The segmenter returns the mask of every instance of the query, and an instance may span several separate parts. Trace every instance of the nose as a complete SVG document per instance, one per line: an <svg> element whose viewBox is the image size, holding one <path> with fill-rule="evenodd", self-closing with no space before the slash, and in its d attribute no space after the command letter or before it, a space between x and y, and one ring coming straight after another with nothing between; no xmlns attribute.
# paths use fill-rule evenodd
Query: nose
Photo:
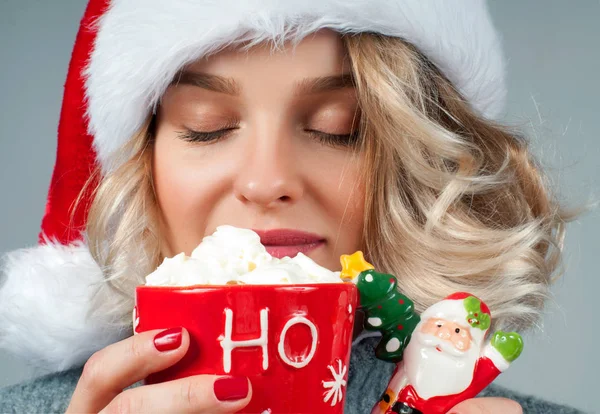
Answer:
<svg viewBox="0 0 600 414"><path fill-rule="evenodd" d="M245 203L255 205L265 209L269 209L291 204L297 201L303 196L304 190L301 175L301 163L295 156L290 140L283 138L268 137L264 139L252 140L255 145L249 145L245 162L240 169L234 184L234 191L237 199Z"/></svg>
<svg viewBox="0 0 600 414"><path fill-rule="evenodd" d="M451 336L451 333L449 328L444 325L440 327L438 327L436 335L437 336L442 339L446 340L450 340Z"/></svg>

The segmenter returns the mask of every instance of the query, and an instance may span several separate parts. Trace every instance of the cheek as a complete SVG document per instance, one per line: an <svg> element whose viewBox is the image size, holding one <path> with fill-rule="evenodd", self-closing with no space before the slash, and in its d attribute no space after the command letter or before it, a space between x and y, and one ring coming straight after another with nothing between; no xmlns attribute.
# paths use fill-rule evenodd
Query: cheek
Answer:
<svg viewBox="0 0 600 414"><path fill-rule="evenodd" d="M466 338L462 338L462 340L464 344L464 349L462 350L466 351L470 349L471 347L472 341L468 337Z"/></svg>
<svg viewBox="0 0 600 414"><path fill-rule="evenodd" d="M437 327L434 322L429 321L421 325L421 327L420 331L425 334L429 334L434 335L437 333Z"/></svg>
<svg viewBox="0 0 600 414"><path fill-rule="evenodd" d="M344 254L351 254L358 250L364 250L363 236L365 191L360 166L361 160L346 150L326 148L315 145L307 146L311 151L301 148L298 154L299 169L302 173L304 186L304 195L296 210L299 214L296 218L299 227L304 223L307 228L319 230L324 234L328 235L328 244L325 249L310 256L320 264L332 270L340 270L340 256Z"/></svg>
<svg viewBox="0 0 600 414"><path fill-rule="evenodd" d="M453 343L457 349L461 350L462 351L467 351L470 347L470 343L469 339L460 335L455 335L453 338Z"/></svg>
<svg viewBox="0 0 600 414"><path fill-rule="evenodd" d="M321 190L317 192L322 198L321 202L331 221L339 228L340 234L346 239L357 240L361 238L364 221L365 188L364 181L364 175L361 168L361 160L346 154L342 159L322 164L319 168L315 168L313 173L316 177L311 181L319 184Z"/></svg>
<svg viewBox="0 0 600 414"><path fill-rule="evenodd" d="M172 222L178 219L187 220L191 219L195 216L189 213L195 210L197 206L202 204L203 199L200 185L198 180L191 179L191 175L186 174L185 169L171 165L167 162L161 161L157 161L154 173L155 184L158 201L162 211Z"/></svg>
<svg viewBox="0 0 600 414"><path fill-rule="evenodd" d="M163 229L162 233L166 239L167 245L170 251L163 253L171 255L183 252L190 254L203 237L206 219L211 210L211 206L217 202L218 192L214 191L210 181L207 177L211 177L208 171L209 167L205 164L191 158L189 149L170 140L164 139L157 139L153 160L153 176L158 205L162 215Z"/></svg>

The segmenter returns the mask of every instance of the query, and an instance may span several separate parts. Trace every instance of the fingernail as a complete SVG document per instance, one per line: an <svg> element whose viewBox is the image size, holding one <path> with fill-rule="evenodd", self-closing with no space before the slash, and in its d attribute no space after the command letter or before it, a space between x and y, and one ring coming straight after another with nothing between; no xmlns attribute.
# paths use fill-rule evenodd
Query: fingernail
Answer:
<svg viewBox="0 0 600 414"><path fill-rule="evenodd" d="M214 383L214 393L218 400L223 401L230 401L239 400L247 397L249 390L247 377L224 377L217 379Z"/></svg>
<svg viewBox="0 0 600 414"><path fill-rule="evenodd" d="M182 327L176 327L165 330L157 334L154 338L154 344L157 350L161 352L165 352L169 351L174 350L180 347L182 342Z"/></svg>

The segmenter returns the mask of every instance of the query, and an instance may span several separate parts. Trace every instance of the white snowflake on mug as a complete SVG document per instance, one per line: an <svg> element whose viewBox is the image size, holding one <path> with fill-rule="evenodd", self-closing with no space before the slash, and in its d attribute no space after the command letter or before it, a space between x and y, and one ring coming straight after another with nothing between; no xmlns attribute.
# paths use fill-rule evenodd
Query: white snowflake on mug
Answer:
<svg viewBox="0 0 600 414"><path fill-rule="evenodd" d="M328 367L333 377L333 381L323 381L323 387L329 390L324 393L324 402L328 402L331 398L331 407L335 406L337 403L342 401L343 397L343 389L346 385L346 381L344 378L346 374L347 370L346 366L342 364L342 360L338 360L338 370L336 371L332 364L328 366Z"/></svg>

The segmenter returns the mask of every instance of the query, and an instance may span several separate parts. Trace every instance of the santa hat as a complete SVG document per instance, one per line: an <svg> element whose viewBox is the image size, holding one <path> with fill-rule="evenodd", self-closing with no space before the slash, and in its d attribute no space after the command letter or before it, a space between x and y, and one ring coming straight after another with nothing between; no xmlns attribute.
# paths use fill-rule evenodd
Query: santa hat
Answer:
<svg viewBox="0 0 600 414"><path fill-rule="evenodd" d="M448 296L441 301L436 303L425 310L421 315L421 321L425 321L431 318L439 318L454 322L469 329L472 338L477 346L481 346L489 329L491 322L491 313L487 305L477 297L469 293L463 292L459 292Z"/></svg>
<svg viewBox="0 0 600 414"><path fill-rule="evenodd" d="M413 44L439 68L478 113L492 120L501 114L505 100L504 63L498 35L493 26L484 0L194 0L90 0L77 35L67 78L58 133L58 151L38 246L9 253L5 256L0 294L0 346L50 370L64 369L83 363L90 354L127 334L108 330L102 321L90 322L85 317L93 284L103 281L102 273L87 249L84 234L90 194L85 195L72 221L70 215L74 202L96 165L105 174L119 167L130 155L119 149L140 128L177 72L186 64L237 42L298 40L324 27L343 33L374 32L403 39Z"/></svg>

